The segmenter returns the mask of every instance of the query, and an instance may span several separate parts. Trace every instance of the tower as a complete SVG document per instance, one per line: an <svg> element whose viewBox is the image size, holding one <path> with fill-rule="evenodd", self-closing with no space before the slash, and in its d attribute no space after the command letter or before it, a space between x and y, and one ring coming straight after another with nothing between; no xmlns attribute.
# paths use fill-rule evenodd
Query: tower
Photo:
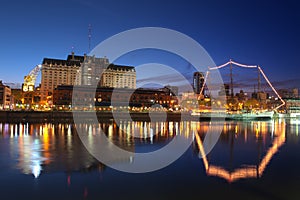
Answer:
<svg viewBox="0 0 300 200"><path fill-rule="evenodd" d="M199 94L200 94L201 88L203 87L204 81L204 76L202 72L195 72L193 76L193 85L194 93ZM202 93L204 93L203 90Z"/></svg>

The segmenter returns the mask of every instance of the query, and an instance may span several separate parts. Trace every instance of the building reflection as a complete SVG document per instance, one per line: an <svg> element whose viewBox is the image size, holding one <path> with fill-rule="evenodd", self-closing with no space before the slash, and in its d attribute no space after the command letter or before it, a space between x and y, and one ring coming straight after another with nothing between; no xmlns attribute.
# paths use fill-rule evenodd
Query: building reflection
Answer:
<svg viewBox="0 0 300 200"><path fill-rule="evenodd" d="M244 178L257 178L261 177L273 156L277 153L279 148L286 142L286 127L290 128L292 132L298 135L298 126L287 126L284 120L276 120L274 121L254 121L248 122L228 121L211 126L210 122L183 121L179 122L146 122L134 121L104 122L96 124L81 124L91 144L95 145L95 136L102 130L110 141L119 147L127 151L134 152L140 152L140 148L149 152L161 148L165 145L177 135L182 135L188 138L192 135L195 136L194 146L197 153L203 158L203 162L206 174L210 176L217 176L226 179L229 183ZM18 169L25 174L32 174L36 178L44 173L61 172L66 172L68 175L67 181L69 185L71 178L70 175L74 172L84 172L92 170L96 170L103 171L106 167L92 156L91 156L82 143L76 131L74 124L0 124L0 136L5 139L9 140L10 152L10 156L16 163L14 167ZM220 127L223 131L218 142L212 152L206 155L202 142L209 130L220 130ZM228 162L233 162L236 157L241 156L240 150L242 146L246 146L252 154L256 154L254 163L250 163L252 160L245 156L241 159L241 163L228 166ZM230 161L222 159L221 163L215 162L217 157L225 157L223 153L229 150ZM220 154L216 156L212 153L217 149Z"/></svg>
<svg viewBox="0 0 300 200"><path fill-rule="evenodd" d="M76 171L85 171L98 169L103 171L104 166L91 156L83 146L74 129L74 125L66 124L10 124L7 129L3 130L1 134L4 138L9 136L10 142L10 155L17 165L12 167L19 169L23 174L33 174L35 178L39 177L41 173L63 172L70 173ZM3 127L7 127L5 123Z"/></svg>
<svg viewBox="0 0 300 200"><path fill-rule="evenodd" d="M74 124L25 124L22 123L18 124L0 124L0 136L9 140L9 150L12 160L16 161L15 167L25 174L32 174L37 179L42 173L65 172L68 174L78 171L82 172L92 170L104 170L106 167L92 156L91 156L82 143L76 131ZM151 148L159 143L158 148L160 148L173 138L176 134L184 134L187 138L194 126L196 128L196 122L148 122L126 121L117 122L104 122L97 124L80 124L86 131L88 138L92 143L95 137L102 129L109 140L122 149L132 152L138 152L140 147L148 147L152 147L147 150L152 151L156 149ZM135 147L138 143L138 148Z"/></svg>
<svg viewBox="0 0 300 200"><path fill-rule="evenodd" d="M212 176L216 176L224 179L231 183L240 179L249 178L260 178L263 174L265 170L273 156L277 153L280 147L285 144L286 138L286 126L285 121L280 120L276 120L271 122L261 121L255 121L246 123L244 122L225 122L224 125L222 134L220 140L227 140L230 144L230 148L234 148L231 142L239 137L243 138L245 143L247 143L250 137L254 135L256 139L256 143L260 145L265 145L267 135L271 135L271 144L269 148L267 148L265 154L260 151L257 152L258 156L258 162L254 164L248 164L246 156L244 161L247 163L242 163L239 168L233 169L226 169L225 167L219 166L212 164L209 158L204 149L201 137L203 133L197 131L195 135L195 139L199 152L199 156L201 156L203 160L204 167L207 175ZM227 137L231 134L231 138Z"/></svg>

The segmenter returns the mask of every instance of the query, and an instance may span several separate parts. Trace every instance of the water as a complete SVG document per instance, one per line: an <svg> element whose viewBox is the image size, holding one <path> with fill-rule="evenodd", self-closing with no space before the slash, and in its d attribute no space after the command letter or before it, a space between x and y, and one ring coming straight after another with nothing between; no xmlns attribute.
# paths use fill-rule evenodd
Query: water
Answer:
<svg viewBox="0 0 300 200"><path fill-rule="evenodd" d="M133 174L117 171L101 163L88 153L81 141L75 129L74 124L0 124L0 183L1 199L142 199L195 199L208 198L213 199L220 198L243 199L298 199L300 195L299 187L300 183L300 164L299 123L282 120L254 121L249 122L235 121L228 121L220 125L223 130L217 143L209 154L204 153L202 141L208 129L218 127L210 127L210 122L124 122L119 126L112 122L107 122L96 125L83 124L92 140L100 128L106 132L106 136L116 145L128 151L135 152L150 152L162 148L167 144L178 134L188 135L194 133L195 139L187 151L174 163L158 171L139 174ZM142 137L136 138L128 136L123 130L131 131L138 128Z"/></svg>

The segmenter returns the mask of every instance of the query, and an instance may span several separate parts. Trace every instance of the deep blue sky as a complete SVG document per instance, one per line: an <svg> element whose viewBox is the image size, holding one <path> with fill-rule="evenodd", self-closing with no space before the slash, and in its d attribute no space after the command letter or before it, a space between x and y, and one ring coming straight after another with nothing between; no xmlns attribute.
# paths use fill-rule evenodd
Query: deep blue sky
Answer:
<svg viewBox="0 0 300 200"><path fill-rule="evenodd" d="M92 24L92 47L109 37L122 31L138 27L155 26L173 29L181 32L193 38L203 46L214 60L216 64L223 64L231 58L246 64L260 64L271 80L282 86L288 83L288 87L298 87L300 83L300 7L297 1L199 1L128 0L123 1L109 0L105 1L97 0L66 0L37 1L15 0L2 0L0 8L0 42L1 46L0 50L1 68L0 78L5 82L22 82L23 78L36 64L40 64L44 57L65 59L71 51L73 46L76 54L82 54L88 52L88 24ZM137 63L123 63L131 66Z"/></svg>

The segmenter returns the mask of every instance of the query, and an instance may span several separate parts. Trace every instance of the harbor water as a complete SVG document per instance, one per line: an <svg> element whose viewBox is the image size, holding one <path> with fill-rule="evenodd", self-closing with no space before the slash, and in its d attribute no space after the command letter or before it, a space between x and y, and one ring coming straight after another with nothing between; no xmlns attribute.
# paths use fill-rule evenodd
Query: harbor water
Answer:
<svg viewBox="0 0 300 200"><path fill-rule="evenodd" d="M170 122L128 122L124 121L117 125L113 120L96 124L81 124L86 130L87 137L93 140L93 136L99 133L99 129L103 130L107 138L122 149L132 152L152 152L162 148L169 143L179 134L188 137L193 136L193 142L180 158L168 166L156 171L145 173L129 173L118 171L102 163L92 156L81 141L74 124L48 123L37 124L33 123L0 123L0 183L1 199L144 199L199 199L206 198L215 199L219 198L238 199L298 199L300 195L299 187L300 183L300 138L299 134L300 124L297 120L273 119L262 121L226 121L216 127L211 127L210 121L200 122L192 121ZM208 131L221 128L222 132L216 144L209 153L203 151L203 139L209 135ZM126 133L125 129L131 131L138 128L142 137L134 137Z"/></svg>

